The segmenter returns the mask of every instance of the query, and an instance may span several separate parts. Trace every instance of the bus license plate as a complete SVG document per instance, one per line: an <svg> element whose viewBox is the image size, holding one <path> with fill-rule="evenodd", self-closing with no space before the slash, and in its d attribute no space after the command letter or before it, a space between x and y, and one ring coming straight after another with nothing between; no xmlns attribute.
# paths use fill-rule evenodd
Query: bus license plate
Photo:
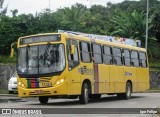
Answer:
<svg viewBox="0 0 160 117"><path fill-rule="evenodd" d="M50 82L42 82L42 87L51 87L52 85L52 83Z"/></svg>
<svg viewBox="0 0 160 117"><path fill-rule="evenodd" d="M35 93L38 94L42 94L43 92L43 90L35 90Z"/></svg>

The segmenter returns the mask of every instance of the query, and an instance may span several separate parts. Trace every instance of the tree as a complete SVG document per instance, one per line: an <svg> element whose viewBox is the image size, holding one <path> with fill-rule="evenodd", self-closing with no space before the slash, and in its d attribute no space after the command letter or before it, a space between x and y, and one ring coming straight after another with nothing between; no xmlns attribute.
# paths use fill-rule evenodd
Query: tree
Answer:
<svg viewBox="0 0 160 117"><path fill-rule="evenodd" d="M42 12L38 14L39 19L39 23L36 25L39 25L39 32L44 33L55 32L58 28L59 23L57 19L56 18L55 12L54 14L51 10L50 12L50 9L44 9L43 12Z"/></svg>
<svg viewBox="0 0 160 117"><path fill-rule="evenodd" d="M7 12L8 5L4 7L3 8L4 0L0 0L0 15L5 15Z"/></svg>
<svg viewBox="0 0 160 117"><path fill-rule="evenodd" d="M10 53L10 44L17 41L18 37L39 33L54 32L58 29L70 30L83 32L97 34L110 35L110 34L114 35L118 35L124 37L132 38L136 39L140 39L144 48L145 36L145 22L146 4L146 0L134 1L126 0L121 3L115 4L107 3L107 6L95 5L89 8L81 4L76 4L71 6L71 8L67 7L68 8L59 9L54 12L48 9L45 9L39 13L36 13L36 15L29 14L25 14L17 15L18 11L13 9L12 11L12 17L10 17L5 14L7 10L6 11L7 6L4 8L4 0L0 0L0 10L4 12L0 12L0 54L6 54L6 55ZM155 49L157 43L156 42L155 35L157 39L160 44L160 1L154 0L150 0L150 12L149 17L150 15L149 32L149 46L148 44L149 49L150 57L152 52L154 53L158 52Z"/></svg>
<svg viewBox="0 0 160 117"><path fill-rule="evenodd" d="M143 10L145 14L147 11L146 12L147 8L146 10L147 2L147 0L134 1L130 1L126 0L128 1L121 2L123 3L115 4L110 5L111 12L112 11L116 8L118 8L123 11L125 11L129 13L131 13L136 9L137 12L142 12ZM153 34L151 35L155 35L159 44L160 44L160 13L159 15L160 7L160 1L158 0L149 0L149 15L150 15L154 14L155 16L153 24L154 22L154 28L151 28L153 29L149 31Z"/></svg>
<svg viewBox="0 0 160 117"><path fill-rule="evenodd" d="M141 40L142 44L142 47L145 47L146 25L146 17L143 11L141 12L137 12L135 9L131 14L125 11L120 11L122 10L117 9L112 19L111 20L112 23L114 23L115 29L116 30L112 32L111 35L118 36L122 37L135 39L137 40ZM158 48L154 45L156 45L156 39L154 35L153 36L151 32L149 32L148 41L148 52L151 58L153 55L157 55L158 51ZM149 31L152 30L153 26L154 26L153 23L155 15L153 13L149 18Z"/></svg>
<svg viewBox="0 0 160 117"><path fill-rule="evenodd" d="M59 9L56 14L57 20L60 22L60 26L59 27L63 29L68 30L80 31L82 30L81 26L83 18L84 18L87 11L87 9L84 5L80 4L74 4L76 5L72 5L71 8L67 8L69 7L63 9Z"/></svg>
<svg viewBox="0 0 160 117"><path fill-rule="evenodd" d="M11 10L13 18L14 17L17 15L18 11L17 9L13 9L15 10Z"/></svg>

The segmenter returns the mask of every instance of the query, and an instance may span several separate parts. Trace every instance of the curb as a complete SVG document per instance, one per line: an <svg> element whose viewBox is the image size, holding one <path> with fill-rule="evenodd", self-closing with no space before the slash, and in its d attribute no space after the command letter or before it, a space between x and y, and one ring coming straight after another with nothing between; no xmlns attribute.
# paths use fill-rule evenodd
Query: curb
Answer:
<svg viewBox="0 0 160 117"><path fill-rule="evenodd" d="M18 94L0 94L0 98L1 96L14 97L18 97Z"/></svg>

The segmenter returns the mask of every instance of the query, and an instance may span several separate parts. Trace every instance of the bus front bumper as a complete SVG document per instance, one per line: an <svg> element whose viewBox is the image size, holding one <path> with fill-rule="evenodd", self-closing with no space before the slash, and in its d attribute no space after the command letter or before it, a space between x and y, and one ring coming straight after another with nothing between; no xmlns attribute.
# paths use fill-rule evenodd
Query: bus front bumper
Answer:
<svg viewBox="0 0 160 117"><path fill-rule="evenodd" d="M41 88L25 88L18 86L18 93L19 97L31 97L46 96L59 96L68 95L68 90L67 83L65 82L61 84L53 87Z"/></svg>

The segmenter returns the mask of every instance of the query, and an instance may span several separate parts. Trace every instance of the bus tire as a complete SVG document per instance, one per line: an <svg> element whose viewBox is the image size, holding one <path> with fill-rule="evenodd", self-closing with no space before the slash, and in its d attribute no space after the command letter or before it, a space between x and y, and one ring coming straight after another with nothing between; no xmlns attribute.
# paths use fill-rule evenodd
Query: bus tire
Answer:
<svg viewBox="0 0 160 117"><path fill-rule="evenodd" d="M87 83L83 83L82 87L81 94L79 97L80 103L83 104L87 104L88 102L89 93L88 84Z"/></svg>
<svg viewBox="0 0 160 117"><path fill-rule="evenodd" d="M91 94L90 96L89 94L89 99L94 99L92 100L100 99L101 98L101 94Z"/></svg>
<svg viewBox="0 0 160 117"><path fill-rule="evenodd" d="M124 99L128 99L127 100L131 98L132 88L132 87L130 82L127 82L126 87L126 93L123 94Z"/></svg>
<svg viewBox="0 0 160 117"><path fill-rule="evenodd" d="M42 104L47 104L49 99L48 97L44 96L40 96L39 98L39 102Z"/></svg>
<svg viewBox="0 0 160 117"><path fill-rule="evenodd" d="M126 84L126 92L124 93L118 93L117 96L119 99L126 99L127 100L131 98L132 88L131 84L132 83L128 82Z"/></svg>

